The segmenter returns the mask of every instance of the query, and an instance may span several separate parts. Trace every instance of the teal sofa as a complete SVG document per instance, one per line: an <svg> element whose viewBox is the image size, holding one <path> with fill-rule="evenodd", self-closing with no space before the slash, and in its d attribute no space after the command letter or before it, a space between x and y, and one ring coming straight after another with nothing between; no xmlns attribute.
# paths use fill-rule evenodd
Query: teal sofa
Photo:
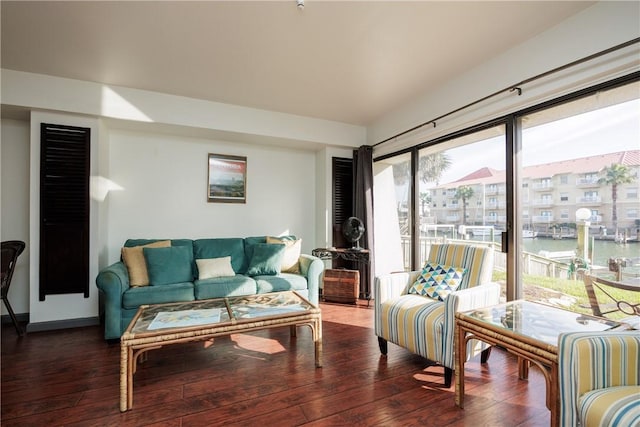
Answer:
<svg viewBox="0 0 640 427"><path fill-rule="evenodd" d="M177 282L146 286L130 286L129 271L122 259L101 270L95 280L100 293L101 309L103 314L105 327L105 339L110 340L119 339L140 306L146 304L157 304L256 294L289 290L294 290L314 304L318 304L319 285L324 269L324 263L318 258L310 255L300 254L299 261L299 273L270 272L263 274L252 266L255 252L266 245L267 236L240 238L182 239L171 239L171 247L179 248L181 263L169 262L160 263L164 277L181 277ZM196 260L205 259L217 259L224 257L231 257L232 276L210 278L199 280L198 268ZM125 242L124 247L131 248L161 241L163 239L130 239ZM295 240L295 236L284 236L282 240ZM190 270L185 273L185 262Z"/></svg>

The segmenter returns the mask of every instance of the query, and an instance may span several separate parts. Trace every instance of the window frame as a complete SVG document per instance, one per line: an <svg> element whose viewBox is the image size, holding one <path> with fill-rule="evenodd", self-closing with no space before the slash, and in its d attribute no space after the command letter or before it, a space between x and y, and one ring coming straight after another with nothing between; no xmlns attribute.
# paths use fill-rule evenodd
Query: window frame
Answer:
<svg viewBox="0 0 640 427"><path fill-rule="evenodd" d="M522 161L522 117L591 96L600 91L612 89L640 81L640 70L614 79L572 92L530 107L466 128L420 143L408 148L374 158L374 162L397 156L406 153L411 153L412 165L411 172L414 185L410 209L414 216L417 208L417 174L419 150L426 148L445 144L449 141L496 126L505 126L506 176L506 228L507 232L503 239L502 251L507 255L506 267L507 271L506 288L507 301L523 298L523 287L520 263L517 255L522 249L520 235L523 219L517 212L524 212L522 197L524 185L521 177ZM413 226L412 231L413 252L412 269L419 269L418 255L419 251L417 229ZM529 216L536 216L535 207L532 212L529 208ZM534 180L531 185L535 186L539 180ZM554 186L553 180L549 180L548 184Z"/></svg>

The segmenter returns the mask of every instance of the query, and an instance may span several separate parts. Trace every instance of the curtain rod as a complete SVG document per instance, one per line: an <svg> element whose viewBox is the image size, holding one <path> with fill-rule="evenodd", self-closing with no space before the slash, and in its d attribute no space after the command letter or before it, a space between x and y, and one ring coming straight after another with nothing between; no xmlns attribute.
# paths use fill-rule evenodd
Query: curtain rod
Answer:
<svg viewBox="0 0 640 427"><path fill-rule="evenodd" d="M375 147L382 144L419 129L429 124L433 124L434 129L436 127L437 121L466 109L496 96L505 92L512 92L517 91L519 96L523 93L521 86L552 74L580 64L640 42L640 38L636 38L582 58L561 66L526 79L470 103L449 112L440 116L422 123L388 138L373 145Z"/></svg>

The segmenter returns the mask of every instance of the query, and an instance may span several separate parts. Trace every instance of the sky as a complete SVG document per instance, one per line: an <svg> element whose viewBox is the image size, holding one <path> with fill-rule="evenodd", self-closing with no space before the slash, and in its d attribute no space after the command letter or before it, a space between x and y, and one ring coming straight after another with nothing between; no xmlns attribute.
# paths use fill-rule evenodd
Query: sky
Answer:
<svg viewBox="0 0 640 427"><path fill-rule="evenodd" d="M525 129L523 135L523 165L527 166L614 152L640 149L640 98L631 101L577 115L564 119ZM499 170L505 170L504 137L496 137L483 141L446 151L453 165L441 176L440 184L451 182L485 166ZM428 184L425 188L433 186Z"/></svg>

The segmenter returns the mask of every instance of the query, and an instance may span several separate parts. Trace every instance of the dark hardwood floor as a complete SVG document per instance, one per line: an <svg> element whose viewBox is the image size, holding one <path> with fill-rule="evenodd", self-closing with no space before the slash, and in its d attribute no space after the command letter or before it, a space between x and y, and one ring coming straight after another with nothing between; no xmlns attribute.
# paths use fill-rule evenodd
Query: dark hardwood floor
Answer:
<svg viewBox="0 0 640 427"><path fill-rule="evenodd" d="M34 333L19 338L10 324L2 326L1 349L1 426L198 426L231 425L262 426L328 425L391 426L548 426L550 413L545 406L545 384L541 373L532 367L528 381L518 380L516 358L502 350L494 349L488 364L481 366L477 358L466 364L466 398L464 411L454 405L454 387L443 389L443 367L429 366L425 360L390 343L388 357L381 356L372 328L373 308L323 303L323 368L314 368L313 345L309 328L298 328L297 338L290 338L288 327L216 339L215 343L205 342L171 346L150 352L148 360L139 366L134 382L134 407L127 413L119 413L119 345L104 342L101 328L93 327Z"/></svg>

